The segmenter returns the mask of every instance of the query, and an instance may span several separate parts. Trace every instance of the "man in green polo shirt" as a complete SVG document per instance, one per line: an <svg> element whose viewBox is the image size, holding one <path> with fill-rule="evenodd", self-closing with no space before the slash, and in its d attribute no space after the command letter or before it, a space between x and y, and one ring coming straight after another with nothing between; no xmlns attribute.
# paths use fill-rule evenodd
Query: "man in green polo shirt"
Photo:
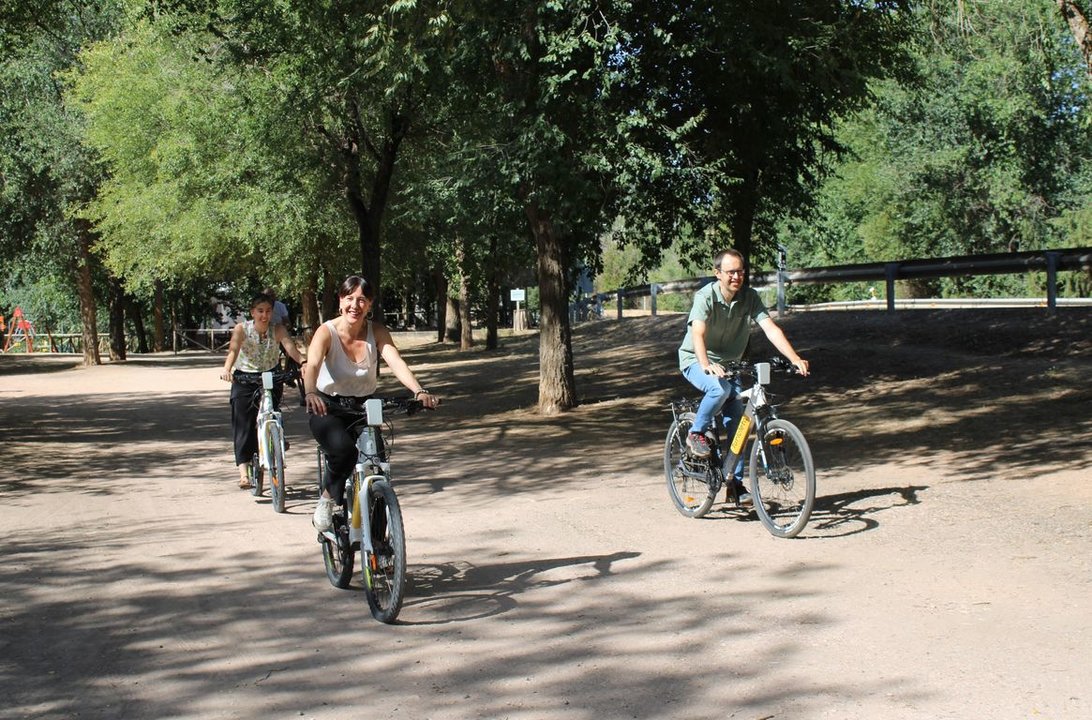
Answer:
<svg viewBox="0 0 1092 720"><path fill-rule="evenodd" d="M757 323L774 346L805 376L809 371L809 363L797 354L781 329L769 315L758 293L751 287L744 288L745 266L743 255L731 249L718 253L714 259L716 280L696 292L688 321L687 333L678 351L680 368L687 380L704 394L687 439L687 447L694 456L704 458L710 456L711 450L705 431L710 427L717 412L723 409L728 438L732 436L743 411L738 383L727 376L723 363L739 360L747 347L751 322ZM750 503L750 496L742 487L742 459L734 472L740 503Z"/></svg>

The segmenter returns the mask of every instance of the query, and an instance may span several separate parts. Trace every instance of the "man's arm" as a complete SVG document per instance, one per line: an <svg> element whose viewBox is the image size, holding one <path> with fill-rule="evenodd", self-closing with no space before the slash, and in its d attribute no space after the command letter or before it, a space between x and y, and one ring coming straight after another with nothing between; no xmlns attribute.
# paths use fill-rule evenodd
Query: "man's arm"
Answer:
<svg viewBox="0 0 1092 720"><path fill-rule="evenodd" d="M786 357L799 370L801 375L809 375L809 363L798 355L782 330L773 319L767 316L759 324L768 339L780 353Z"/></svg>
<svg viewBox="0 0 1092 720"><path fill-rule="evenodd" d="M708 356L707 347L705 339L707 326L705 322L701 320L693 320L691 323L691 332L696 360L700 367L707 373L720 377L726 377L726 372L723 366L718 363L711 363Z"/></svg>

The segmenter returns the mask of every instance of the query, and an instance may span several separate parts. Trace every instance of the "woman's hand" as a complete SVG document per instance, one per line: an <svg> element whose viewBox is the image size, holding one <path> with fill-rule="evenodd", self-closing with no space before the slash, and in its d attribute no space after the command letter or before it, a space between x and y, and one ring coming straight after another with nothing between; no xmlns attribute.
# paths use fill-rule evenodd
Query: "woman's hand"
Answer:
<svg viewBox="0 0 1092 720"><path fill-rule="evenodd" d="M426 390L422 390L415 394L415 399L420 401L425 408L433 409L441 404L441 398L437 395L433 394Z"/></svg>
<svg viewBox="0 0 1092 720"><path fill-rule="evenodd" d="M224 381L228 382L232 382L232 373L228 370L222 370L220 373L219 378Z"/></svg>
<svg viewBox="0 0 1092 720"><path fill-rule="evenodd" d="M308 413L319 416L323 416L327 414L327 407L325 402L321 396L315 391L305 393L305 403Z"/></svg>

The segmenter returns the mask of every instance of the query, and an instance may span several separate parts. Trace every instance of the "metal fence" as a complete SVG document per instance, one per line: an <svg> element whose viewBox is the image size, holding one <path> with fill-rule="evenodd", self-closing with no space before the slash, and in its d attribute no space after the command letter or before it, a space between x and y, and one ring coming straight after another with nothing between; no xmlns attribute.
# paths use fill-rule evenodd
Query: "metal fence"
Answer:
<svg viewBox="0 0 1092 720"><path fill-rule="evenodd" d="M1047 273L1045 305L1051 312L1059 305L1056 293L1057 273L1061 271L1079 271L1092 272L1092 248L1078 248L998 254L974 255L823 267L791 270L785 267L782 260L782 269L750 273L749 284L756 289L777 288L778 312L786 310L786 287L791 284L884 281L886 285L886 309L893 312L897 307L894 285L896 280L923 278L1001 274L1015 274L1038 271ZM583 301L585 309L612 298L616 300L617 318L623 317L623 303L628 298L651 297L651 314L656 315L658 294L692 292L715 280L711 275L695 278L627 287L590 296Z"/></svg>

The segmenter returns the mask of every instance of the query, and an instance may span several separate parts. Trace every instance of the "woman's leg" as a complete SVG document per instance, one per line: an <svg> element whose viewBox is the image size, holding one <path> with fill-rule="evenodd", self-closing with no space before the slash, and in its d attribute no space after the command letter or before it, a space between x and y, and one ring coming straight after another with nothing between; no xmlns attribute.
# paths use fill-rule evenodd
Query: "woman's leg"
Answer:
<svg viewBox="0 0 1092 720"><path fill-rule="evenodd" d="M258 408L254 402L254 388L240 383L233 383L230 398L235 462L239 471L240 485L249 485L248 467L258 448L256 421Z"/></svg>
<svg viewBox="0 0 1092 720"><path fill-rule="evenodd" d="M322 481L322 495L332 499L336 505L342 504L345 479L349 477L356 462L357 452L355 440L349 431L345 420L334 413L332 409L325 416L309 415L309 425L313 436L327 456L328 462Z"/></svg>

